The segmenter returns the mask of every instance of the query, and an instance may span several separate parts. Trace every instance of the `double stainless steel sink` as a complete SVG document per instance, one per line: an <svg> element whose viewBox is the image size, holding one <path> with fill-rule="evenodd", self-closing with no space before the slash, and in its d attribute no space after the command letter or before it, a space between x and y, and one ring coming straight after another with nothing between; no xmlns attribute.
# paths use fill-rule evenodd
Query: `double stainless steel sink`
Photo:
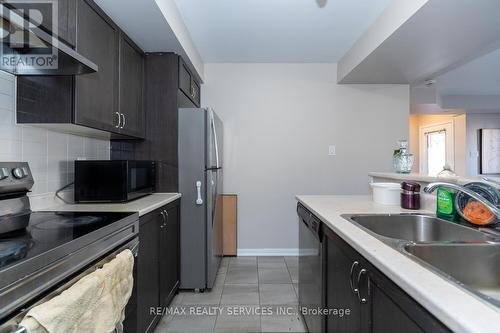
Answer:
<svg viewBox="0 0 500 333"><path fill-rule="evenodd" d="M396 214L392 215L346 215L342 216L356 225L414 260L425 267L481 297L500 308L500 233L498 229L475 228L471 226L441 219L431 215L411 214Z"/></svg>

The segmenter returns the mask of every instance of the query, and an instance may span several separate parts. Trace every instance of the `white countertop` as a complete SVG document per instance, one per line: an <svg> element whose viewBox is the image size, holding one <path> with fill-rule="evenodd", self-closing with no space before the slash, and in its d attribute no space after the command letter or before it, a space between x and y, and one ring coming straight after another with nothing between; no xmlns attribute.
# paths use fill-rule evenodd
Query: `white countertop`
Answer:
<svg viewBox="0 0 500 333"><path fill-rule="evenodd" d="M87 212L138 212L140 217L142 216L180 198L182 194L178 193L156 193L126 203L92 204L67 204L52 196L43 198L37 197L30 197L33 211L64 211Z"/></svg>
<svg viewBox="0 0 500 333"><path fill-rule="evenodd" d="M341 217L342 214L361 213L392 213L411 212L396 206L386 206L374 203L369 196L296 196L297 200L305 206L357 251L449 328L456 332L475 332L480 333L489 332L500 323L500 310L477 296L461 288L429 270Z"/></svg>

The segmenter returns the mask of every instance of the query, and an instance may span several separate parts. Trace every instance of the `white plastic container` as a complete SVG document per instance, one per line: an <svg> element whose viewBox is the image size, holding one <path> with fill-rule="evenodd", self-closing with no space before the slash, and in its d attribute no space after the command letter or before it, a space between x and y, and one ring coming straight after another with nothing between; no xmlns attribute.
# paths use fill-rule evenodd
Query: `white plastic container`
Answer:
<svg viewBox="0 0 500 333"><path fill-rule="evenodd" d="M373 193L373 201L380 204L387 205L400 205L401 199L401 185L398 183L370 183Z"/></svg>

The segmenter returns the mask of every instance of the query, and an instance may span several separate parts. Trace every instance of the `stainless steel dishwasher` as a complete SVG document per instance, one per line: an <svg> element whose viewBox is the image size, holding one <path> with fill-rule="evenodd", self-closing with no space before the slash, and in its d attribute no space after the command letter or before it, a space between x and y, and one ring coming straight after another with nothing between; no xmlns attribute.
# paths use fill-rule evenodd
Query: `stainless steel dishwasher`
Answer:
<svg viewBox="0 0 500 333"><path fill-rule="evenodd" d="M324 265L321 222L299 203L296 209L299 217L299 303L300 311L304 319L310 333L318 333L324 331L324 317L317 313L324 307L323 279Z"/></svg>

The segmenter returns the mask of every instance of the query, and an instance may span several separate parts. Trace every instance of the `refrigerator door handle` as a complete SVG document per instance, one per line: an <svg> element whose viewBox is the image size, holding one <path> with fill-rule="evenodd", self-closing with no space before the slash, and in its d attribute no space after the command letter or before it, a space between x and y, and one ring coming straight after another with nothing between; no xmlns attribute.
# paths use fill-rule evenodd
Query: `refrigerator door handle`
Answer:
<svg viewBox="0 0 500 333"><path fill-rule="evenodd" d="M196 183L197 193L197 198L196 203L197 205L201 205L203 204L203 200L201 196L201 188L202 184L201 181L197 181Z"/></svg>
<svg viewBox="0 0 500 333"><path fill-rule="evenodd" d="M219 154L218 145L217 133L216 131L214 114L212 110L210 110L211 125L213 133L214 143L216 163L216 168L220 168Z"/></svg>
<svg viewBox="0 0 500 333"><path fill-rule="evenodd" d="M213 228L215 220L216 211L217 207L217 203L218 195L217 197L218 191L218 172L216 171L214 172L215 176L215 183L212 178L212 191L213 189L212 196L212 228Z"/></svg>

